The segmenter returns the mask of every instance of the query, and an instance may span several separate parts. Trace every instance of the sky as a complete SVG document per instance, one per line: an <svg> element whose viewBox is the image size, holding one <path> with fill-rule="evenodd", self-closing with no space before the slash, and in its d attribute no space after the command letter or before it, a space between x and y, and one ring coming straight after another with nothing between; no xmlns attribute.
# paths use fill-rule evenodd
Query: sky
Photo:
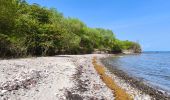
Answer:
<svg viewBox="0 0 170 100"><path fill-rule="evenodd" d="M170 0L26 0L28 3L33 4L31 3L36 3L42 6L50 8L56 8L58 11L63 13L66 17L70 17L77 18L84 22L85 23L90 27L94 27L94 28L98 27L102 28L111 29L115 34L118 39L125 40L129 40L133 41L138 42L141 44L143 51L170 51Z"/></svg>

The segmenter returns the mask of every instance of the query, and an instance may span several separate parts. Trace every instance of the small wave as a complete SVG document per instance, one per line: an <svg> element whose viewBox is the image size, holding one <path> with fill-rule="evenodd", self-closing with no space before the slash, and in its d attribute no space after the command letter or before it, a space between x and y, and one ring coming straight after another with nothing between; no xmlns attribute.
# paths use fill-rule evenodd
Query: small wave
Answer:
<svg viewBox="0 0 170 100"><path fill-rule="evenodd" d="M170 52L146 52L139 55L128 55L124 56L120 55L115 59L115 58L110 59L111 64L124 71L133 76L138 77L138 79L146 80L152 83L152 81L155 87L157 86L166 90L170 91L170 73L169 75L170 69L170 58ZM146 53L150 53L151 54L146 54ZM155 83L157 84L154 84Z"/></svg>

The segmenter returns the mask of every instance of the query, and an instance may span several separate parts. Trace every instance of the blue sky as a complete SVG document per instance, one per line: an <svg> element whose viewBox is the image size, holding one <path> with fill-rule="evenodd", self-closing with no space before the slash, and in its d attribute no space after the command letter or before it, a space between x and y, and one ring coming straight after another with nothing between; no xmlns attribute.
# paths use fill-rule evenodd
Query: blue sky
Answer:
<svg viewBox="0 0 170 100"><path fill-rule="evenodd" d="M137 41L141 44L144 51L170 51L170 0L26 0L30 3L37 3L43 6L50 8L55 8L60 12L61 12L66 16L77 18L81 20L91 27L100 27L110 29L116 34L116 37L122 40L128 40Z"/></svg>

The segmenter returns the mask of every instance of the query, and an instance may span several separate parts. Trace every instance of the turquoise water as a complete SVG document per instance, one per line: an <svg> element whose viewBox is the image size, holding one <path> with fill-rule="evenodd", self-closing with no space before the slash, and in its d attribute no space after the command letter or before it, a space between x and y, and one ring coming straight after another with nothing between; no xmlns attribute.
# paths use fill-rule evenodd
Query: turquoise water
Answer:
<svg viewBox="0 0 170 100"><path fill-rule="evenodd" d="M115 57L112 59L111 60L111 64L124 71L130 75L136 77L155 87L166 91L169 92L170 92L170 52L145 52L139 55L128 55Z"/></svg>

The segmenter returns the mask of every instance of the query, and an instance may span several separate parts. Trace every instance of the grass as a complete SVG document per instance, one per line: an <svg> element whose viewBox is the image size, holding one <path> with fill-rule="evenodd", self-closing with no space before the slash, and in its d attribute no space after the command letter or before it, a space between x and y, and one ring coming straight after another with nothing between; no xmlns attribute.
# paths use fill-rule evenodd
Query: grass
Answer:
<svg viewBox="0 0 170 100"><path fill-rule="evenodd" d="M105 74L105 68L102 66L98 64L97 65L96 58L97 57L94 57L92 62L94 66L94 67L100 76L100 77L102 80L107 86L108 87L112 90L113 90L113 94L115 94L115 100L132 100L132 98L128 93L127 95L126 91L121 88L116 84L112 78L112 77L109 76Z"/></svg>

